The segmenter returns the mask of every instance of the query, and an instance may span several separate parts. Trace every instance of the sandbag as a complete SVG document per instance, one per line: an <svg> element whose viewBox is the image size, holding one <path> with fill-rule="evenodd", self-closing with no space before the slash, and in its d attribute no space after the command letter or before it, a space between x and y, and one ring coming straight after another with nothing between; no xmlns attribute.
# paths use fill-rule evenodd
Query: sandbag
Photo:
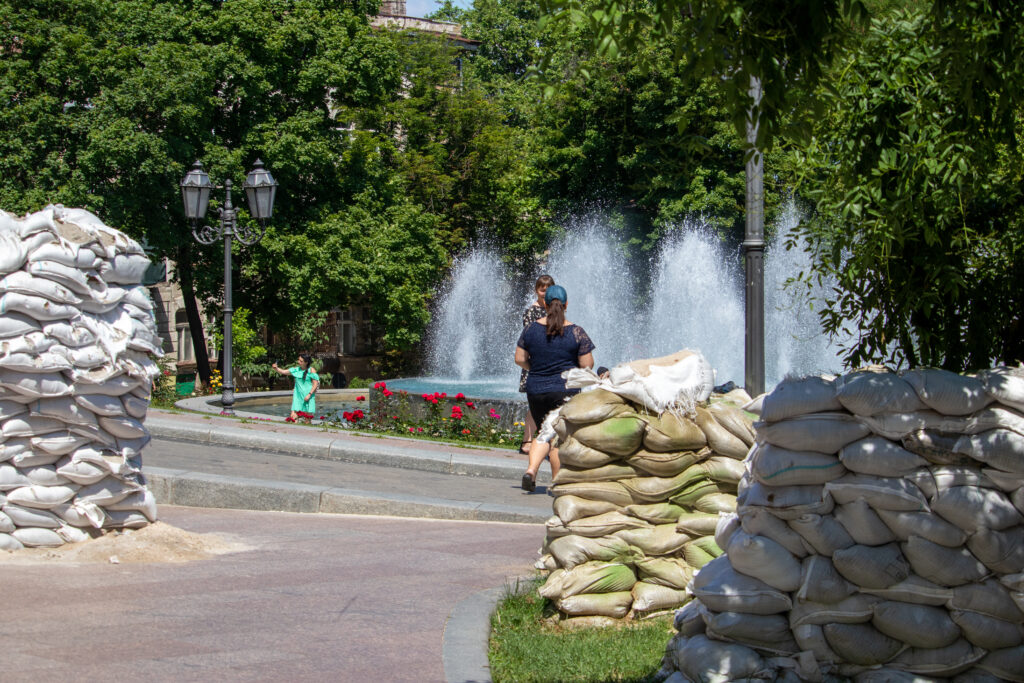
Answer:
<svg viewBox="0 0 1024 683"><path fill-rule="evenodd" d="M657 524L676 523L684 512L684 508L665 502L667 503L641 504L630 505L622 510L626 514L643 520L651 524Z"/></svg>
<svg viewBox="0 0 1024 683"><path fill-rule="evenodd" d="M599 422L632 410L625 398L609 391L598 388L576 394L572 399L562 406L561 415L567 422L577 425L581 425Z"/></svg>
<svg viewBox="0 0 1024 683"><path fill-rule="evenodd" d="M734 511L736 508L736 498L732 494L724 493L709 493L697 499L693 506L696 511L709 514L720 514Z"/></svg>
<svg viewBox="0 0 1024 683"><path fill-rule="evenodd" d="M1024 435L1008 429L992 429L979 434L961 436L956 441L953 447L954 452L959 453L1003 471L1016 474L1020 477L1024 477Z"/></svg>
<svg viewBox="0 0 1024 683"><path fill-rule="evenodd" d="M925 407L910 384L894 373L886 372L863 371L851 373L840 377L835 381L837 399L844 408L855 415L862 416L870 416L882 413L905 413L920 410Z"/></svg>
<svg viewBox="0 0 1024 683"><path fill-rule="evenodd" d="M548 489L553 496L572 495L589 499L607 501L622 507L632 504L633 500L626 488L620 482L583 482L579 483L554 485Z"/></svg>
<svg viewBox="0 0 1024 683"><path fill-rule="evenodd" d="M994 579L990 579L982 582L965 584L952 589L952 595L947 603L949 609L965 610L984 614L998 619L1020 624L1024 622L1024 614L1011 598L1010 592L1001 582Z"/></svg>
<svg viewBox="0 0 1024 683"><path fill-rule="evenodd" d="M677 558L665 557L643 557L636 560L635 565L639 579L644 582L661 585L680 590L685 589L695 574L695 570L692 566Z"/></svg>
<svg viewBox="0 0 1024 683"><path fill-rule="evenodd" d="M904 581L882 588L859 587L862 593L872 595L882 599L914 604L931 605L935 606L946 605L953 595L953 589L944 587L927 580L915 574L911 574Z"/></svg>
<svg viewBox="0 0 1024 683"><path fill-rule="evenodd" d="M631 606L633 598L631 591L621 591L623 592L579 594L557 600L556 606L562 612L571 616L605 616L620 619L626 616Z"/></svg>
<svg viewBox="0 0 1024 683"><path fill-rule="evenodd" d="M731 611L752 614L775 614L789 611L793 605L788 595L759 580L736 571L732 566L727 555L723 555L706 564L694 578L691 591L698 600L710 610L721 612Z"/></svg>
<svg viewBox="0 0 1024 683"><path fill-rule="evenodd" d="M986 650L995 650L1022 645L1022 629L1020 624L1008 622L975 612L960 610L951 610L950 615L951 619L960 629L965 637L971 644Z"/></svg>
<svg viewBox="0 0 1024 683"><path fill-rule="evenodd" d="M631 591L633 597L632 608L634 615L638 616L647 613L674 608L686 603L690 600L689 594L683 589L639 580L633 587Z"/></svg>
<svg viewBox="0 0 1024 683"><path fill-rule="evenodd" d="M583 445L572 436L564 440L560 440L558 448L558 454L561 465L578 468L596 468L619 461L618 457ZM125 413L122 408L121 414ZM123 407L119 404L119 408Z"/></svg>
<svg viewBox="0 0 1024 683"><path fill-rule="evenodd" d="M804 514L788 521L789 527L799 535L809 549L820 555L831 557L838 551L854 546L855 542L846 529L831 515Z"/></svg>
<svg viewBox="0 0 1024 683"><path fill-rule="evenodd" d="M763 536L753 535L741 530L732 535L726 550L733 568L742 573L756 578L773 587L786 592L796 591L799 586L801 569L800 564L794 556L781 545Z"/></svg>
<svg viewBox="0 0 1024 683"><path fill-rule="evenodd" d="M943 676L952 675L962 671L981 659L985 652L974 647L967 641L961 638L946 647L930 649L924 648L910 648L899 654L890 663L891 667L932 676Z"/></svg>
<svg viewBox="0 0 1024 683"><path fill-rule="evenodd" d="M1024 411L1024 369L1019 367L1000 366L977 373L977 377L982 384L986 393L994 399L1005 405Z"/></svg>
<svg viewBox="0 0 1024 683"><path fill-rule="evenodd" d="M928 503L918 488L904 479L889 477L879 477L857 474L848 474L843 477L825 484L825 490L837 504L849 503L862 498L877 510L924 511L928 509Z"/></svg>
<svg viewBox="0 0 1024 683"><path fill-rule="evenodd" d="M836 506L833 512L836 519L847 531L853 540L858 544L870 546L884 545L899 540L893 531L886 525L875 511L862 499L858 499L852 502Z"/></svg>
<svg viewBox="0 0 1024 683"><path fill-rule="evenodd" d="M831 558L838 572L845 578L855 585L870 588L885 588L904 580L910 575L910 565L896 543L879 546L855 545L835 552Z"/></svg>
<svg viewBox="0 0 1024 683"><path fill-rule="evenodd" d="M708 445L715 454L740 460L744 460L749 450L748 443L734 435L717 421L713 414L706 409L697 406L695 422L706 436Z"/></svg>
<svg viewBox="0 0 1024 683"><path fill-rule="evenodd" d="M711 450L706 447L698 451L681 451L657 452L641 449L624 460L627 464L650 475L662 477L673 477L692 466L708 458L711 454ZM558 453L561 457L561 448Z"/></svg>
<svg viewBox="0 0 1024 683"><path fill-rule="evenodd" d="M705 513L684 511L677 518L676 527L679 532L695 537L701 536L712 535L715 533L720 517L718 514L709 514Z"/></svg>
<svg viewBox="0 0 1024 683"><path fill-rule="evenodd" d="M1024 682L1024 645L1015 647L1003 649L990 652L978 661L977 667L999 677L1004 680L1019 683Z"/></svg>
<svg viewBox="0 0 1024 683"><path fill-rule="evenodd" d="M62 522L59 517L46 510L24 507L9 502L3 505L2 510L11 520L18 527L31 527L54 528L61 526Z"/></svg>
<svg viewBox="0 0 1024 683"><path fill-rule="evenodd" d="M58 547L64 544L63 538L51 529L39 527L22 527L9 534L26 547Z"/></svg>
<svg viewBox="0 0 1024 683"><path fill-rule="evenodd" d="M618 506L612 503L581 498L577 496L566 495L555 498L553 505L554 513L566 524L578 519L597 515L616 510ZM97 466L88 464L93 467Z"/></svg>
<svg viewBox="0 0 1024 683"><path fill-rule="evenodd" d="M646 450L658 452L698 451L707 445L707 438L697 423L690 419L668 412L655 416L648 417L646 431L643 437L643 445Z"/></svg>
<svg viewBox="0 0 1024 683"><path fill-rule="evenodd" d="M908 451L892 441L878 436L869 436L844 446L839 452L839 459L846 468L856 473L886 477L898 477L914 469L925 466L929 463L919 456Z"/></svg>
<svg viewBox="0 0 1024 683"><path fill-rule="evenodd" d="M1024 523L1024 518L1001 491L973 486L957 486L940 490L931 501L932 511L967 532L972 533L983 527L1000 530Z"/></svg>
<svg viewBox="0 0 1024 683"><path fill-rule="evenodd" d="M635 573L627 566L622 564L596 561L591 561L577 566L564 572L559 578L559 593L562 598L585 593L609 593L630 590L636 582Z"/></svg>
<svg viewBox="0 0 1024 683"><path fill-rule="evenodd" d="M967 540L967 547L973 555L992 571L1007 574L1019 571L1024 565L1024 527L1017 526L1003 531L981 528Z"/></svg>
<svg viewBox="0 0 1024 683"><path fill-rule="evenodd" d="M717 557L722 556L722 549L716 545L712 536L707 536L696 539L684 545L680 552L686 564L695 569L699 569L709 563Z"/></svg>
<svg viewBox="0 0 1024 683"><path fill-rule="evenodd" d="M783 422L769 423L760 422L755 424L759 441L795 451L812 451L826 453L835 453L848 444L868 436L871 430L857 418L845 413L816 413L794 417Z"/></svg>
<svg viewBox="0 0 1024 683"><path fill-rule="evenodd" d="M740 518L743 530L750 534L759 534L774 541L782 546L797 558L802 558L808 555L807 547L801 536L792 529L785 521L761 508L746 508Z"/></svg>
<svg viewBox="0 0 1024 683"><path fill-rule="evenodd" d="M853 624L832 623L823 626L823 632L830 648L843 660L859 665L872 666L885 663L892 659L903 647L902 642L881 633L871 625L865 623Z"/></svg>
<svg viewBox="0 0 1024 683"><path fill-rule="evenodd" d="M832 497L825 491L823 486L808 485L804 486L774 487L766 486L757 481L738 492L736 499L737 506L753 506L765 508L780 518L788 520L796 519L805 514L827 514L832 511L834 504Z"/></svg>
<svg viewBox="0 0 1024 683"><path fill-rule="evenodd" d="M950 617L947 610L937 607L889 601L884 601L875 605L872 625L882 633L905 643L911 647L924 648L943 648L955 642L960 636L960 630Z"/></svg>
<svg viewBox="0 0 1024 683"><path fill-rule="evenodd" d="M836 396L835 385L833 379L817 376L811 376L803 378L786 378L776 386L774 390L765 396L762 402L760 416L765 422L776 422L803 414L836 411L842 408Z"/></svg>
<svg viewBox="0 0 1024 683"><path fill-rule="evenodd" d="M562 568L571 569L577 565L593 560L626 562L628 558L632 558L636 552L625 540L612 536L596 538L589 538L576 535L568 535L552 540L548 546L548 550Z"/></svg>
<svg viewBox="0 0 1024 683"><path fill-rule="evenodd" d="M684 507L699 509L703 512L709 512L713 510L701 509L698 504L699 500L711 494L720 493L724 493L723 489L729 490L729 486L715 482L705 478L700 478L687 485L676 493L669 496L669 500L674 504ZM729 510L734 509L735 505Z"/></svg>
<svg viewBox="0 0 1024 683"><path fill-rule="evenodd" d="M961 547L965 543L967 536L963 530L956 526L931 513L878 510L877 513L879 517L900 541L907 541L912 536L917 536L937 544L951 548Z"/></svg>
<svg viewBox="0 0 1024 683"><path fill-rule="evenodd" d="M739 681L754 677L762 668L763 660L753 649L734 643L727 643L710 639L703 635L698 635L678 642L671 654L678 670L690 680L704 682Z"/></svg>
<svg viewBox="0 0 1024 683"><path fill-rule="evenodd" d="M795 653L798 649L787 620L783 615L757 615L729 612L715 613L705 612L705 621L708 635L714 638L730 641L737 641L760 650L767 650L778 653Z"/></svg>
<svg viewBox="0 0 1024 683"><path fill-rule="evenodd" d="M575 535L590 537L599 537L606 536L625 529L649 528L651 526L642 520L624 514L617 510L579 519L564 523L570 532Z"/></svg>
<svg viewBox="0 0 1024 683"><path fill-rule="evenodd" d="M913 571L920 576L941 586L954 587L980 580L988 574L989 570L966 548L947 548L917 536L911 536L907 542L901 544L903 552Z"/></svg>
<svg viewBox="0 0 1024 683"><path fill-rule="evenodd" d="M836 623L853 624L870 622L874 614L874 607L880 600L868 595L854 593L834 603L819 603L797 600L789 614L790 627L795 628L805 625L823 625Z"/></svg>
<svg viewBox="0 0 1024 683"><path fill-rule="evenodd" d="M706 480L706 472L697 465L695 465L672 478L654 477L644 477L622 478L619 483L630 493L631 499L637 503L654 503L669 500L676 494L697 482Z"/></svg>
<svg viewBox="0 0 1024 683"><path fill-rule="evenodd" d="M750 461L751 473L756 480L768 486L821 485L846 474L846 469L835 455L824 454L811 451L795 451L768 444L761 445L752 453Z"/></svg>
<svg viewBox="0 0 1024 683"><path fill-rule="evenodd" d="M940 369L915 369L903 372L902 377L915 391L923 403L929 408L945 415L969 415L985 407L994 400L986 393L984 383L977 378Z"/></svg>
<svg viewBox="0 0 1024 683"><path fill-rule="evenodd" d="M801 566L800 583L795 596L800 601L830 604L840 602L854 593L856 588L839 574L831 561L826 557L819 555L811 555L804 559Z"/></svg>
<svg viewBox="0 0 1024 683"><path fill-rule="evenodd" d="M636 415L612 418L599 423L582 426L573 432L573 437L582 444L603 452L620 456L626 456L631 454L639 448L647 425L644 420ZM669 450L679 450L677 447Z"/></svg>
<svg viewBox="0 0 1024 683"><path fill-rule="evenodd" d="M637 547L647 556L659 556L670 555L680 550L684 544L691 540L689 536L677 532L673 523L653 526L645 525L641 527L631 528L615 532L614 535L624 540L630 545Z"/></svg>
<svg viewBox="0 0 1024 683"><path fill-rule="evenodd" d="M753 421L738 407L722 402L717 402L708 406L708 411L714 418L716 422L741 441L749 448L755 441L756 433L753 427Z"/></svg>

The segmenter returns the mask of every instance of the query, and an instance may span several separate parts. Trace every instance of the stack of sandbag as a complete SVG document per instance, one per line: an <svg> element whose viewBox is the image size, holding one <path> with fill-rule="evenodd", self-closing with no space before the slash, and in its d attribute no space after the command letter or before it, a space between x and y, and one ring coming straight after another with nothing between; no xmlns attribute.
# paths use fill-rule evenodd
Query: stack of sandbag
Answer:
<svg viewBox="0 0 1024 683"><path fill-rule="evenodd" d="M547 523L546 553L538 566L552 570L540 592L568 616L639 617L674 608L690 600L685 590L695 571L722 553L712 536L721 513L734 511L736 487L744 471L742 461L755 438L751 419L738 406L750 399L741 391L696 408L691 416L677 410L654 414L623 396L601 387L578 394L563 406L555 425L561 469L553 480L554 514Z"/></svg>
<svg viewBox="0 0 1024 683"><path fill-rule="evenodd" d="M15 550L27 546L52 546L83 540L107 528L140 527L156 519L156 504L142 477L140 452L150 439L144 424L153 379L159 372L150 355L162 355L151 300L145 288L139 284L149 261L138 244L85 211L57 206L20 218L0 211L0 515L0 549Z"/></svg>
<svg viewBox="0 0 1024 683"><path fill-rule="evenodd" d="M947 680L1024 681L1024 417L1024 369L1000 367L971 376L926 368L897 374L882 370L858 371L836 379L815 377L783 381L761 404L757 435L740 488L737 514L723 519L714 538L726 552L697 573L690 587L696 599L676 615L678 634L669 645L665 664L676 680L732 680L785 675L792 679L820 680L836 674L860 681Z"/></svg>

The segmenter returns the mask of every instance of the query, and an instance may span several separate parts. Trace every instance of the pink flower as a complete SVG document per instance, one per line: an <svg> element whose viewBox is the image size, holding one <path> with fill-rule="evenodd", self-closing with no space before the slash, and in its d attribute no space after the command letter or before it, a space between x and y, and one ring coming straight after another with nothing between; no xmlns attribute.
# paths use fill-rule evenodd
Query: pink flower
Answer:
<svg viewBox="0 0 1024 683"><path fill-rule="evenodd" d="M417 432L422 433L424 431L422 427L418 427L417 430Z"/></svg>

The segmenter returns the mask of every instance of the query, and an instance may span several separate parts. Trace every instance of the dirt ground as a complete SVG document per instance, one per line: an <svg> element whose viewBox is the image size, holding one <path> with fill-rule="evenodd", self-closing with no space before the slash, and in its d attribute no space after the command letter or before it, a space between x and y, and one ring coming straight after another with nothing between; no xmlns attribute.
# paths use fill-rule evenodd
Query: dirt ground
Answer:
<svg viewBox="0 0 1024 683"><path fill-rule="evenodd" d="M134 530L112 531L93 539L56 548L27 548L16 551L0 551L0 564L26 564L59 562L80 563L180 563L209 558L218 555L249 550L251 546L217 534L199 534L186 531L163 522L158 521L143 528Z"/></svg>

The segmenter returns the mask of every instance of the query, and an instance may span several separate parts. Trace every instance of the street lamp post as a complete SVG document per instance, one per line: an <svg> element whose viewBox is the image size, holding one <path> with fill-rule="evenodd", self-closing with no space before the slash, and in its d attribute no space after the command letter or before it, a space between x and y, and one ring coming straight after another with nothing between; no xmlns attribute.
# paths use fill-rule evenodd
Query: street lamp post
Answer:
<svg viewBox="0 0 1024 683"><path fill-rule="evenodd" d="M243 184L251 215L256 218L259 225L258 229L238 224L236 211L233 205L231 195L232 183L229 179L224 181L225 203L219 210L219 226L215 228L201 223L206 214L210 193L214 186L198 160L180 183L186 215L192 225L194 238L200 243L208 245L223 237L224 245L224 325L222 403L224 413L233 415L234 393L232 357L232 240L236 239L244 245L253 245L263 237L267 223L271 217L276 194L277 183L258 159Z"/></svg>
<svg viewBox="0 0 1024 683"><path fill-rule="evenodd" d="M745 264L745 389L752 397L764 393L765 385L764 292L764 217L763 156L756 146L759 123L758 110L762 95L760 79L751 76L749 91L754 104L748 113L747 132L747 141L750 146L749 157L746 163L746 209L745 234L742 246Z"/></svg>

